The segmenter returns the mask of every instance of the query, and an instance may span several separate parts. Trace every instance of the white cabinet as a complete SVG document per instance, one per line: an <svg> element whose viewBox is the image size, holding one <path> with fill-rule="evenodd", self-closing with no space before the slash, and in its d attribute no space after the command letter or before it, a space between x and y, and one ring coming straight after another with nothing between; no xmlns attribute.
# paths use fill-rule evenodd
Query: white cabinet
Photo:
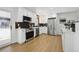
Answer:
<svg viewBox="0 0 79 59"><path fill-rule="evenodd" d="M36 35L36 28L32 28L34 29L34 38Z"/></svg>
<svg viewBox="0 0 79 59"><path fill-rule="evenodd" d="M70 31L65 31L64 33L63 31L62 38L62 43L64 52L73 52L73 35L74 33Z"/></svg>
<svg viewBox="0 0 79 59"><path fill-rule="evenodd" d="M39 23L47 23L47 21L48 19L46 15L42 15L40 16L39 17Z"/></svg>
<svg viewBox="0 0 79 59"><path fill-rule="evenodd" d="M79 32L77 32L76 34L75 32L74 39L74 44L73 42L74 46L73 44L74 48L74 52L79 52Z"/></svg>
<svg viewBox="0 0 79 59"><path fill-rule="evenodd" d="M39 34L45 33L46 35L47 33L47 27L39 27Z"/></svg>
<svg viewBox="0 0 79 59"><path fill-rule="evenodd" d="M77 23L75 23L75 31L76 31L74 35L74 52L79 52L79 22Z"/></svg>
<svg viewBox="0 0 79 59"><path fill-rule="evenodd" d="M32 13L33 17L32 15L32 23L35 23L35 26L39 25L38 24L38 20L36 14Z"/></svg>
<svg viewBox="0 0 79 59"><path fill-rule="evenodd" d="M20 44L24 43L26 39L25 35L26 37L25 33L25 29L19 29L21 28L17 29L18 38L17 42Z"/></svg>

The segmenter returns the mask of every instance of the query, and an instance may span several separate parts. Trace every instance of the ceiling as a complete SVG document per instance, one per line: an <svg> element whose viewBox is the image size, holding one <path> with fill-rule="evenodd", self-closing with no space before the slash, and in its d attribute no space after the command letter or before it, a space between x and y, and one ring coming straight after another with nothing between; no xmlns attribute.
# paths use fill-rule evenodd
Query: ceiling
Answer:
<svg viewBox="0 0 79 59"><path fill-rule="evenodd" d="M79 7L23 7L25 8L32 11L33 12L39 14L39 15L42 14L46 15L47 14L53 14L66 12L70 12L79 10ZM0 9L5 9L10 10L14 9L12 7L8 8L9 7L0 7Z"/></svg>
<svg viewBox="0 0 79 59"><path fill-rule="evenodd" d="M47 14L45 13L50 14L61 13L66 12L70 12L79 10L79 7L26 7L31 10L32 10L32 11L37 13L38 14L42 14L40 13L45 14Z"/></svg>

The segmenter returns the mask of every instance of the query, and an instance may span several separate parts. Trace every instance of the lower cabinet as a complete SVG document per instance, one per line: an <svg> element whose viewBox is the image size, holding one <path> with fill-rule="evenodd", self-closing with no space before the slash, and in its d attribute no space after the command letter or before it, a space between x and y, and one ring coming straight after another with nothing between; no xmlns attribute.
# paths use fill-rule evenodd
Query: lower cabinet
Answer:
<svg viewBox="0 0 79 59"><path fill-rule="evenodd" d="M47 27L39 27L39 34L45 33L46 35L47 33Z"/></svg>
<svg viewBox="0 0 79 59"><path fill-rule="evenodd" d="M63 33L62 36L62 44L64 52L73 52L73 32L67 31Z"/></svg>
<svg viewBox="0 0 79 59"><path fill-rule="evenodd" d="M25 36L25 29L17 29L18 38L17 42L20 44L24 43L26 39Z"/></svg>
<svg viewBox="0 0 79 59"><path fill-rule="evenodd" d="M36 37L39 36L39 28L36 28Z"/></svg>
<svg viewBox="0 0 79 59"><path fill-rule="evenodd" d="M39 27L34 27L34 37L40 36L39 35Z"/></svg>

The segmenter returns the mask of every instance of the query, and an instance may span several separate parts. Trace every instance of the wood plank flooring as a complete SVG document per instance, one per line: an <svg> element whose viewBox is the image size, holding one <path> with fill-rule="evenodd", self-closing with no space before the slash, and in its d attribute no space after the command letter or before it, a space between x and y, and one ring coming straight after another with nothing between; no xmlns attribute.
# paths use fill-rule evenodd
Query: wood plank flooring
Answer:
<svg viewBox="0 0 79 59"><path fill-rule="evenodd" d="M47 34L43 34L35 38L32 38L34 39L26 43L22 44L16 44L18 43L10 45L6 47L0 49L0 52L63 52L62 45L62 39L60 35L56 36L46 35Z"/></svg>

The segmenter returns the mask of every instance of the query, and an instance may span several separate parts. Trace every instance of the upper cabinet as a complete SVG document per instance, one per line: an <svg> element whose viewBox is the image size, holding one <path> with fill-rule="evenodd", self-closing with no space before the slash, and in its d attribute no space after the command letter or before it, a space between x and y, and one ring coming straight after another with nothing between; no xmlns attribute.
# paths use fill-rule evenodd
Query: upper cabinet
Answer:
<svg viewBox="0 0 79 59"><path fill-rule="evenodd" d="M27 16L28 14L27 15L28 11L23 8L19 8L18 11L18 17L17 22L22 22L23 20L23 16Z"/></svg>
<svg viewBox="0 0 79 59"><path fill-rule="evenodd" d="M34 22L36 27L38 24L38 20L36 14L33 13L32 22L33 24Z"/></svg>
<svg viewBox="0 0 79 59"><path fill-rule="evenodd" d="M40 15L39 18L39 23L47 23L47 17L44 15Z"/></svg>
<svg viewBox="0 0 79 59"><path fill-rule="evenodd" d="M31 21L33 24L34 22L36 26L38 22L36 14L29 10L24 8L19 8L18 13L18 17L17 22L23 22L23 16L31 17Z"/></svg>
<svg viewBox="0 0 79 59"><path fill-rule="evenodd" d="M34 25L38 25L38 20L36 14L32 12L28 11L28 16L31 17L31 22L34 23L36 24Z"/></svg>

